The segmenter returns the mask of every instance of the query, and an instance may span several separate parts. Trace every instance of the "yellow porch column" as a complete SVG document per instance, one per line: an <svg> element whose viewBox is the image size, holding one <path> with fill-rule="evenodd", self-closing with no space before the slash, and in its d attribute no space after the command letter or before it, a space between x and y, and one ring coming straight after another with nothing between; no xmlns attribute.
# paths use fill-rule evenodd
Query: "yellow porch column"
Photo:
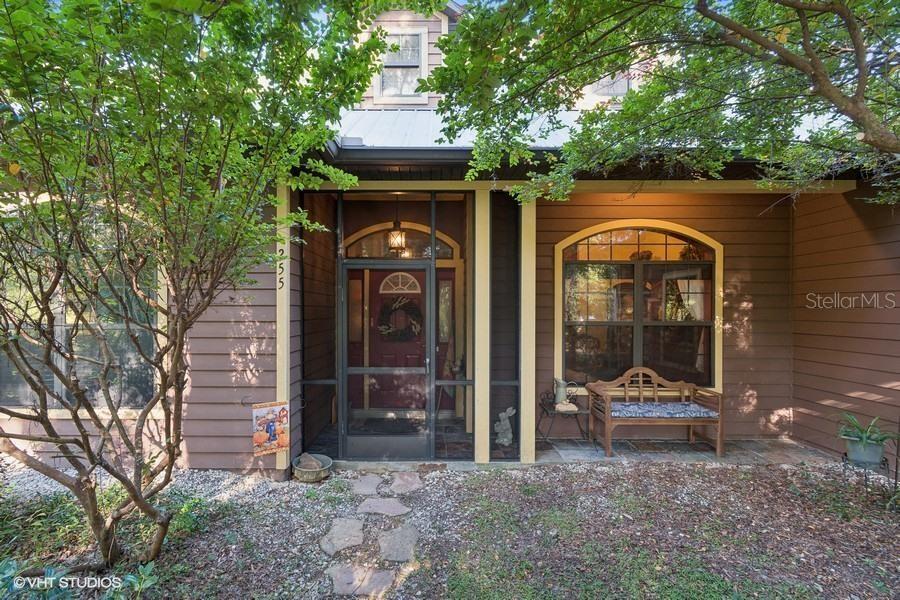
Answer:
<svg viewBox="0 0 900 600"><path fill-rule="evenodd" d="M490 273L490 191L486 189L477 189L475 195L474 222L475 269L474 276L474 361L475 365L474 400L475 433L474 438L474 459L476 463L487 463L490 459Z"/></svg>
<svg viewBox="0 0 900 600"><path fill-rule="evenodd" d="M291 410L290 401L290 323L291 253L290 230L287 226L279 226L279 232L283 240L277 244L277 253L281 258L276 267L276 402L287 402L289 415ZM279 202L276 212L278 218L285 218L291 209L290 189L281 184L277 189ZM290 449L275 453L275 469L288 468Z"/></svg>
<svg viewBox="0 0 900 600"><path fill-rule="evenodd" d="M536 203L532 202L521 206L520 233L520 390L520 449L520 460L524 463L533 463L535 459L535 389L536 346L535 342L536 326Z"/></svg>

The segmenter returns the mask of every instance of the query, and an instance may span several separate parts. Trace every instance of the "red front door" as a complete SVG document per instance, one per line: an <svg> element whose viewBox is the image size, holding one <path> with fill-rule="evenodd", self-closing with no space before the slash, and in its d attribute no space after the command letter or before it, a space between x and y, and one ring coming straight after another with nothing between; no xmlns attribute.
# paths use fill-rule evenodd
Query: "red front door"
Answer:
<svg viewBox="0 0 900 600"><path fill-rule="evenodd" d="M426 367L426 312L428 308L425 302L426 278L423 270L407 270L403 271L369 271L369 367L422 368ZM421 375L398 374L384 375L369 383L369 407L377 409L394 408L425 411L426 393Z"/></svg>

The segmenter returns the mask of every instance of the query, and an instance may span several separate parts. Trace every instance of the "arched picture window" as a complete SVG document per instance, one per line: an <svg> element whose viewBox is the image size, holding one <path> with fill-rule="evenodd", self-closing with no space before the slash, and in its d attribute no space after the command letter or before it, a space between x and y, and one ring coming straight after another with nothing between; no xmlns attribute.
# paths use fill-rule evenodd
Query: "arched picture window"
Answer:
<svg viewBox="0 0 900 600"><path fill-rule="evenodd" d="M405 272L395 272L386 277L381 284L379 290L380 294L421 294L421 286L415 277Z"/></svg>
<svg viewBox="0 0 900 600"><path fill-rule="evenodd" d="M650 367L669 380L682 380L705 386L712 385L713 347L713 301L715 252L706 245L678 234L656 229L621 229L594 234L563 249L563 321L564 377L580 382L615 379L632 366Z"/></svg>

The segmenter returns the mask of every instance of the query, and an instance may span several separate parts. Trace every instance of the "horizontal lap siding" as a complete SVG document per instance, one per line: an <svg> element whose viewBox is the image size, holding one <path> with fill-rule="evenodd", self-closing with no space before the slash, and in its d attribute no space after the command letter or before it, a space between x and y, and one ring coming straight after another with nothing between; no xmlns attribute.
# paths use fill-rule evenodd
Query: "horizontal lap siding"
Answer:
<svg viewBox="0 0 900 600"><path fill-rule="evenodd" d="M262 267L251 273L253 283L237 290L225 290L190 333L188 360L190 365L190 388L185 402L183 463L190 468L211 468L245 470L257 468L274 469L274 456L252 457L251 403L275 401L276 304L275 273L271 267Z"/></svg>
<svg viewBox="0 0 900 600"><path fill-rule="evenodd" d="M289 312L290 334L289 338L290 358L289 362L290 370L289 400L290 404L290 458L298 457L302 450L303 415L302 410L302 387L300 383L302 378L302 323L303 319L301 299L302 291L301 266L302 250L300 244L292 242L290 246L290 307ZM290 210L294 211L300 207L300 192L291 192Z"/></svg>
<svg viewBox="0 0 900 600"><path fill-rule="evenodd" d="M45 463L57 468L70 469L71 465L61 454L58 446L40 442L29 442L13 439L12 442L18 447L36 456ZM156 455L161 451L164 434L164 420L152 414L145 423L143 436L146 456ZM0 415L0 425L5 433L21 435L46 436L46 432L42 425L25 420L11 418L6 415ZM79 437L80 433L74 422L69 418L51 418L51 422L57 434L64 437ZM124 408L120 415L123 425L130 437L134 437L134 430L138 411ZM131 464L127 450L123 444L116 428L112 426L111 433L115 447L122 450L120 457L129 469ZM96 430L86 415L81 419L89 434L92 446L99 442L95 435ZM101 416L102 424L108 423L109 418ZM109 458L114 454L107 451L105 456ZM17 407L10 407L13 411ZM74 452L80 456L81 452Z"/></svg>
<svg viewBox="0 0 900 600"><path fill-rule="evenodd" d="M257 269L249 275L255 281L237 290L224 290L189 333L187 359L189 365L188 384L183 417L183 452L181 463L190 468L215 468L244 470L254 468L274 468L273 456L254 458L252 454L250 403L275 401L275 273L269 267ZM162 422L151 416L147 423L146 435L151 444L158 444L163 437ZM4 420L0 423L8 432L38 434L35 428ZM36 450L44 458L61 465L57 449L39 446ZM69 419L54 421L61 433L75 432L74 424ZM124 419L128 428L134 423L131 416Z"/></svg>
<svg viewBox="0 0 900 600"><path fill-rule="evenodd" d="M600 194L574 194L569 201L560 203L540 202L537 209L537 386L539 393L552 387L554 338L562 332L554 332L554 245L565 237L596 224L621 219L657 219L691 227L724 244L724 327L724 389L726 396L726 433L732 437L787 434L791 427L792 340L790 318L790 228L789 207L778 204L779 195ZM617 437L684 436L683 428L646 428L628 427L616 432ZM578 434L573 423L554 425L555 435Z"/></svg>
<svg viewBox="0 0 900 600"><path fill-rule="evenodd" d="M490 377L491 381L519 381L519 271L518 267L520 259L519 246L519 215L518 206L512 198L505 194L494 194L492 200L491 225L491 324L491 344ZM497 407L497 413L507 407Z"/></svg>
<svg viewBox="0 0 900 600"><path fill-rule="evenodd" d="M865 420L880 416L884 428L896 430L900 411L900 217L893 208L868 204L863 200L833 194L805 197L798 201L793 219L793 313L795 436L830 450L843 452L843 445L836 435L842 412L850 412ZM879 293L883 302L893 293L898 307L832 309L809 308L809 294L835 294Z"/></svg>
<svg viewBox="0 0 900 600"><path fill-rule="evenodd" d="M336 312L335 308L336 266L335 215L337 199L333 193L304 194L303 202L310 219L326 226L328 231L303 233L304 244L302 248L303 352L302 377L306 380L335 378ZM307 447L331 421L335 385L308 385L303 392L305 405L303 429L304 443Z"/></svg>

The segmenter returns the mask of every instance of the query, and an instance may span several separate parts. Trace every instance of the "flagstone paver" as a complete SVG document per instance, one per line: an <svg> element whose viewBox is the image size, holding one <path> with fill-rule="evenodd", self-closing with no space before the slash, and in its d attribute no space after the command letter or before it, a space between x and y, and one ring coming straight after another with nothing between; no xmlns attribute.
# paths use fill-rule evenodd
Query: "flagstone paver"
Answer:
<svg viewBox="0 0 900 600"><path fill-rule="evenodd" d="M396 569L376 569L370 566L344 563L333 565L325 571L331 578L333 593L337 595L350 595L376 597L388 591L392 586L396 577ZM409 513L411 509L395 497L383 497L378 495L378 488L383 481L379 475L368 474L351 481L352 491L358 495L367 496L357 508L357 514L377 514L395 517ZM378 534L379 555L382 560L407 563L413 560L415 548L420 534L416 528L408 523ZM363 544L365 521L361 519L335 518L329 531L319 542L322 549L330 556L346 548ZM391 493L404 494L423 488L423 484L418 473L412 472L393 473L393 481L390 487Z"/></svg>
<svg viewBox="0 0 900 600"><path fill-rule="evenodd" d="M336 518L333 522L330 530L319 542L320 547L330 556L331 556L343 549L363 543L363 523L361 520L345 518Z"/></svg>
<svg viewBox="0 0 900 600"><path fill-rule="evenodd" d="M382 483L382 479L380 476L372 474L367 474L359 477L351 482L351 488L353 492L358 495L377 495L377 487Z"/></svg>
<svg viewBox="0 0 900 600"><path fill-rule="evenodd" d="M418 530L412 525L406 524L392 530L382 532L378 537L381 558L390 561L398 561L405 562L413 559L415 545L419 536Z"/></svg>
<svg viewBox="0 0 900 600"><path fill-rule="evenodd" d="M405 514L409 512L410 508L402 504L398 499L390 497L391 498L368 498L357 508L357 513L376 513L391 516L397 516Z"/></svg>
<svg viewBox="0 0 900 600"><path fill-rule="evenodd" d="M395 574L394 570L379 570L369 567L349 565L335 565L325 571L332 578L333 592L338 595L377 596L384 594L393 584Z"/></svg>
<svg viewBox="0 0 900 600"><path fill-rule="evenodd" d="M416 472L396 472L394 475L394 480L390 488L391 492L397 494L403 494L412 492L422 488L423 484L418 473Z"/></svg>

